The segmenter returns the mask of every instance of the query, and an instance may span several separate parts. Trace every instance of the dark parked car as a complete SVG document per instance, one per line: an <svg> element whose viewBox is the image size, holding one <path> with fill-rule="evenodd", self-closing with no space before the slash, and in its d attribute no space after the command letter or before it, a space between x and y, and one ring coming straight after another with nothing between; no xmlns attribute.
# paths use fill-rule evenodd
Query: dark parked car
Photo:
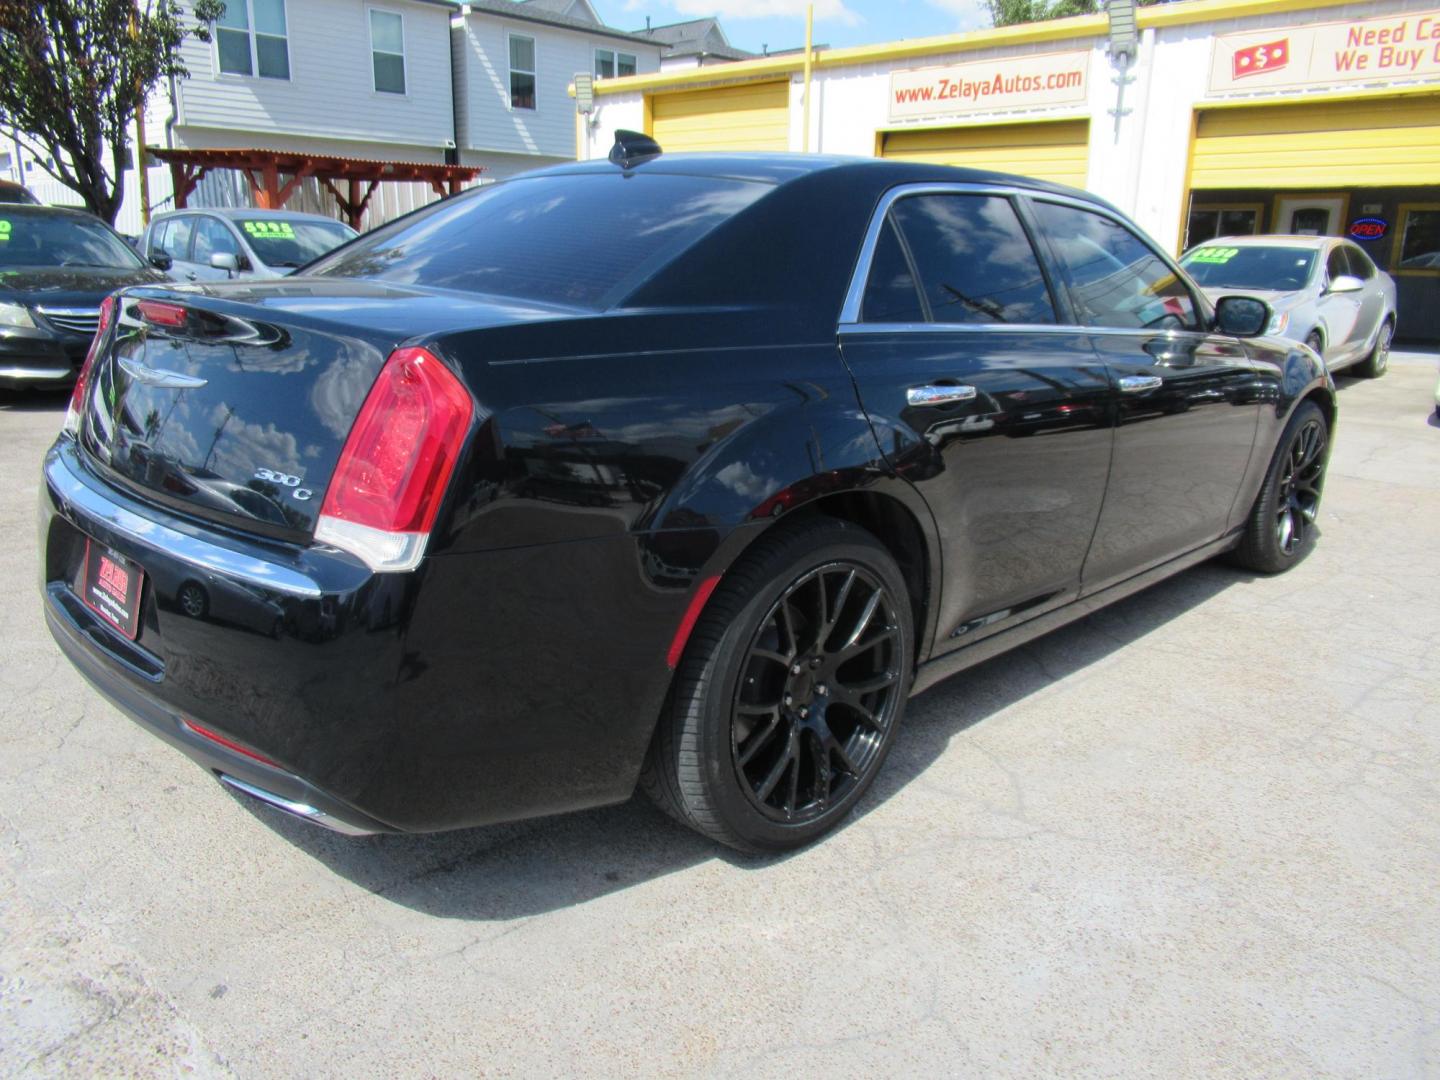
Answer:
<svg viewBox="0 0 1440 1080"><path fill-rule="evenodd" d="M0 180L0 204L16 204L39 205L39 200L26 188L22 185L8 180Z"/></svg>
<svg viewBox="0 0 1440 1080"><path fill-rule="evenodd" d="M162 281L165 277L147 266L113 229L92 215L78 211L18 204L0 207L0 389L64 385L73 380L94 337L102 298L122 286Z"/></svg>
<svg viewBox="0 0 1440 1080"><path fill-rule="evenodd" d="M126 289L104 312L97 351L44 468L43 587L48 624L68 657L112 701L234 787L287 811L350 832L444 830L624 801L639 783L678 819L745 851L791 849L834 827L864 794L894 743L908 696L935 681L1219 553L1263 572L1285 570L1311 546L1336 406L1331 382L1311 350L1256 336L1272 314L1261 301L1227 296L1214 307L1165 254L1102 200L1039 181L936 166L781 155L662 156L627 136L610 162L569 165L465 193L381 228L287 280Z"/></svg>

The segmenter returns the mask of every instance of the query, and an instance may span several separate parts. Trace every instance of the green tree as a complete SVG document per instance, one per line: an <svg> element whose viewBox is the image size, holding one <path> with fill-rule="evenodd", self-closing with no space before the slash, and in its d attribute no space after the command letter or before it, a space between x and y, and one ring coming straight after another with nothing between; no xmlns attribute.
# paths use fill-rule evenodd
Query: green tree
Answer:
<svg viewBox="0 0 1440 1080"><path fill-rule="evenodd" d="M984 0L996 27L1081 15L1093 14L1104 10L1105 4L1098 0L1027 0ZM1137 0L1138 5L1142 6L1164 0Z"/></svg>
<svg viewBox="0 0 1440 1080"><path fill-rule="evenodd" d="M210 23L224 13L222 0L194 0L191 25L179 0L0 0L0 120L51 175L79 194L90 211L112 223L123 199L123 170L129 158L128 126L148 95L162 79L187 75L178 50L188 34L208 42Z"/></svg>

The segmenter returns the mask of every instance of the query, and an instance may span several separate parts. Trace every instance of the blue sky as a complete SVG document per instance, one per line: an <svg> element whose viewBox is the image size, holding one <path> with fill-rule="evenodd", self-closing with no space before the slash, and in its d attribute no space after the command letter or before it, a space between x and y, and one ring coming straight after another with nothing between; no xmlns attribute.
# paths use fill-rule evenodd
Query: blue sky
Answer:
<svg viewBox="0 0 1440 1080"><path fill-rule="evenodd" d="M803 46L806 0L591 0L604 22L628 30L643 28L647 14L655 25L707 16L718 16L733 46L759 52L765 44L772 50ZM838 47L944 34L991 25L982 0L815 0L815 42Z"/></svg>

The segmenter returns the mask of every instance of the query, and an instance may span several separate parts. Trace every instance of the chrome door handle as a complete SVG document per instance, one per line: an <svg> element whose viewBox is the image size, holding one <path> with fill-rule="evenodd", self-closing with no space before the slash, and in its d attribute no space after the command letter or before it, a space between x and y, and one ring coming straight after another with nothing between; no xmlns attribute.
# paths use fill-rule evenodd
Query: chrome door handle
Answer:
<svg viewBox="0 0 1440 1080"><path fill-rule="evenodd" d="M930 384L907 389L907 404L914 406L933 406L974 400L978 394L975 387L967 385Z"/></svg>
<svg viewBox="0 0 1440 1080"><path fill-rule="evenodd" d="M1163 378L1156 376L1128 375L1119 378L1118 383L1121 393L1139 393L1159 388L1163 383Z"/></svg>

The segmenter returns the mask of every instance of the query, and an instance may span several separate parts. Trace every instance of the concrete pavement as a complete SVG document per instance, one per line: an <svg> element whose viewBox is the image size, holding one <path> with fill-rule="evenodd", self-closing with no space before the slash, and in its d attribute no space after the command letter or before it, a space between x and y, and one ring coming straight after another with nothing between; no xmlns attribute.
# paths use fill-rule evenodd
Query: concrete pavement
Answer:
<svg viewBox="0 0 1440 1080"><path fill-rule="evenodd" d="M1382 381L1342 380L1340 423L1315 554L1288 576L1266 579L1207 564L915 698L896 750L862 814L826 842L785 860L742 861L675 826L641 800L593 813L436 837L343 840L239 799L104 703L61 658L44 628L36 590L34 511L39 460L60 422L63 397L0 403L0 572L10 598L0 621L0 1074L283 1077L409 1075L1175 1076L1418 1077L1440 1074L1440 429L1430 419L1435 357L1400 353Z"/></svg>

